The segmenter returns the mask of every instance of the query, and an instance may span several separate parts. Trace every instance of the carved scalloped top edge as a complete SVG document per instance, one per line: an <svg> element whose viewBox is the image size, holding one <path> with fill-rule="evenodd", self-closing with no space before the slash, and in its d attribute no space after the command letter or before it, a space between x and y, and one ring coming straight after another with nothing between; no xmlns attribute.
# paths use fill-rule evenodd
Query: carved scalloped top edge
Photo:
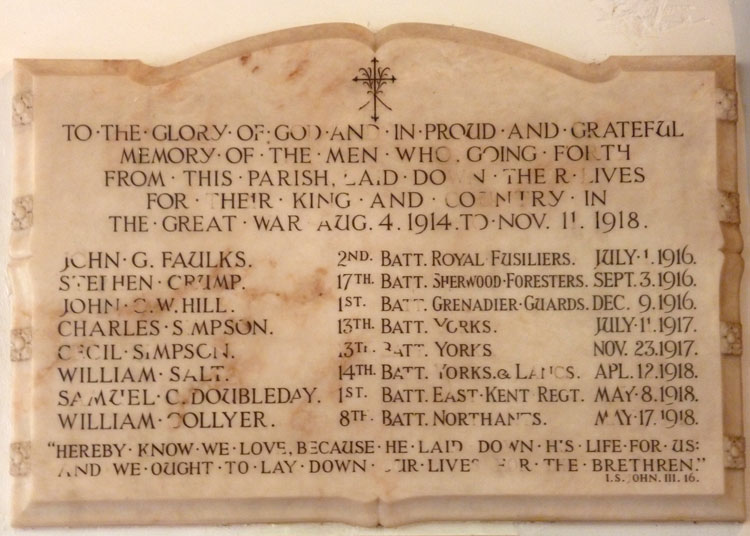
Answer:
<svg viewBox="0 0 750 536"><path fill-rule="evenodd" d="M144 85L156 85L168 82L230 59L272 47L322 39L347 39L359 42L375 51L390 41L407 38L424 38L469 44L495 50L543 65L578 79L590 82L604 82L612 79L623 71L672 70L707 70L716 72L716 86L725 89L735 90L735 56L612 56L600 63L584 63L539 47L489 33L450 26L419 23L402 23L389 26L375 33L362 26L348 23L327 23L286 29L247 38L218 47L167 66L150 66L138 60L61 60L17 59L15 63L16 69L24 68L35 74L94 74L125 75Z"/></svg>

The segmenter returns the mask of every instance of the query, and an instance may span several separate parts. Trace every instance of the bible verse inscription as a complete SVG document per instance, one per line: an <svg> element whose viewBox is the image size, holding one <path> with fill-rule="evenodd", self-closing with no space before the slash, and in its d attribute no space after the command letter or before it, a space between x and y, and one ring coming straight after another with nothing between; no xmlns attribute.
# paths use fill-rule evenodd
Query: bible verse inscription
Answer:
<svg viewBox="0 0 750 536"><path fill-rule="evenodd" d="M740 271L736 266L736 176L723 148L734 143L733 123L717 96L734 64L723 58L681 63L679 58L585 66L528 47L484 36L461 40L444 28L399 26L373 48L364 29L335 26L248 40L160 70L134 62L19 62L17 128L20 156L14 225L16 290L16 320L13 355L23 369L16 379L19 439L17 513L20 524L124 522L104 505L100 514L75 514L75 504L164 504L168 501L274 499L289 510L210 513L147 513L129 523L328 519L369 524L440 518L428 498L459 497L463 508L445 518L489 517L471 506L472 497L552 498L548 511L512 517L683 518L737 517L743 500L726 498L743 473L727 471L727 457L744 458L738 406L726 417L727 377L742 351L736 304ZM569 509L588 495L635 502L631 512ZM387 506L424 499L429 510L388 512ZM663 516L646 504L656 495L674 501ZM721 511L695 512L694 499L721 501Z"/></svg>

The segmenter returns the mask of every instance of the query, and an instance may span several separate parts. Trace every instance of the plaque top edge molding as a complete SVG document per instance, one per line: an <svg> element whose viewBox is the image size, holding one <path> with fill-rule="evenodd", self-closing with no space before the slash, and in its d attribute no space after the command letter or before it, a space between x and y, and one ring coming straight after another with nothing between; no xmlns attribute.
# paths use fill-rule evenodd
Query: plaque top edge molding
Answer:
<svg viewBox="0 0 750 536"><path fill-rule="evenodd" d="M15 71L24 70L32 74L44 75L55 74L97 74L124 75L143 85L155 85L162 84L227 60L265 49L302 42L327 39L346 39L361 43L376 52L387 43L398 39L415 38L442 40L491 49L543 65L578 79L590 82L605 82L614 78L622 71L654 71L667 70L690 71L713 71L717 73L717 87L734 91L735 56L611 56L602 62L585 63L530 44L482 31L443 25L420 23L401 23L388 26L376 32L360 25L348 23L325 23L279 30L232 42L169 65L157 66L148 65L138 60L83 60L15 59Z"/></svg>

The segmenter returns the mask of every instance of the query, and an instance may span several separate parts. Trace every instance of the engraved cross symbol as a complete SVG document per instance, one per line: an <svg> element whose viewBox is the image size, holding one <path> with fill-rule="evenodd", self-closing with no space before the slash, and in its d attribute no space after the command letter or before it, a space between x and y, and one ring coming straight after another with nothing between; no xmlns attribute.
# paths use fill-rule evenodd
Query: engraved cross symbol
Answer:
<svg viewBox="0 0 750 536"><path fill-rule="evenodd" d="M387 84L395 82L396 78L390 72L390 67L379 67L377 58L373 57L371 61L371 67L361 67L357 76L353 78L353 82L362 83L368 88L367 94L371 95L371 100L362 105L359 109L361 110L371 104L372 106L372 113L371 117L376 123L379 118L378 113L378 103L390 110L392 109L382 100L380 96L383 92L382 87Z"/></svg>

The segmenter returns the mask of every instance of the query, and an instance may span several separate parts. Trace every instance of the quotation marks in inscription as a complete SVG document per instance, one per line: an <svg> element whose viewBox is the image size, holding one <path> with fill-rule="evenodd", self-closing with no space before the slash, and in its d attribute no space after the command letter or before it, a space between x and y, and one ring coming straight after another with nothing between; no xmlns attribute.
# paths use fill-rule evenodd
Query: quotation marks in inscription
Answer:
<svg viewBox="0 0 750 536"><path fill-rule="evenodd" d="M361 67L357 76L352 79L355 83L361 83L368 88L367 93L371 98L359 108L361 110L370 106L372 107L372 115L370 116L373 121L377 122L379 118L378 111L378 104L391 111L391 108L382 100L383 88L386 84L395 82L396 78L392 75L389 67L380 67L377 58L373 57L370 67Z"/></svg>

